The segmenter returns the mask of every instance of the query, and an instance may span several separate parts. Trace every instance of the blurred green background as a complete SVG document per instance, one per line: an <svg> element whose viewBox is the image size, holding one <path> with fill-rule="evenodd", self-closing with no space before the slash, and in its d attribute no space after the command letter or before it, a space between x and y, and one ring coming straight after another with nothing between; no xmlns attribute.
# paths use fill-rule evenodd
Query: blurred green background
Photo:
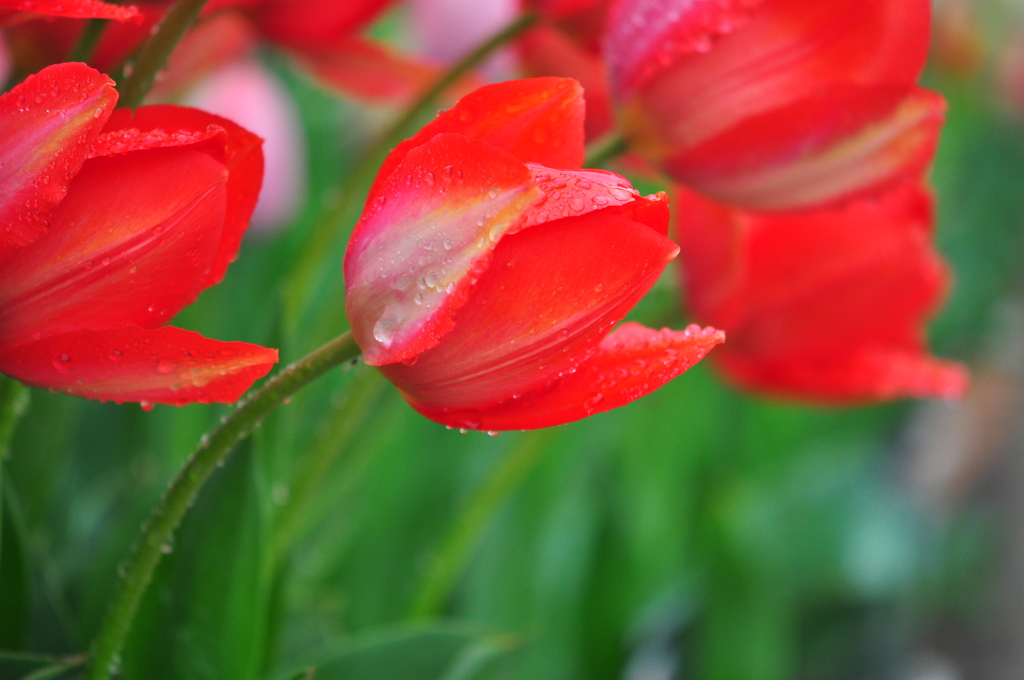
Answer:
<svg viewBox="0 0 1024 680"><path fill-rule="evenodd" d="M279 410L219 470L188 515L144 602L121 664L126 679L529 680L938 680L1024 678L1024 465L1020 462L1021 378L1024 374L1024 122L994 91L992 59L963 72L947 64L927 77L950 101L949 115L933 177L940 203L938 241L956 276L951 297L931 329L936 354L970 362L976 383L964 404L910 403L840 410L772 402L732 390L705 364L630 406L574 424L536 433L461 434L420 418L375 372L363 366L331 373ZM174 472L226 408L200 405L152 410L95 403L35 390L5 466L0 581L0 656L0 679L44 676L52 656L85 651L112 592L117 569ZM386 112L368 110L322 92L276 54L262 55L299 103L308 144L309 183L305 205L296 222L272 236L249 238L227 277L174 322L207 336L281 346L283 360L293 360L344 329L340 238L300 287L294 264L323 210L338 200L333 188ZM673 276L667 276L633 314L651 325L683 326Z"/></svg>

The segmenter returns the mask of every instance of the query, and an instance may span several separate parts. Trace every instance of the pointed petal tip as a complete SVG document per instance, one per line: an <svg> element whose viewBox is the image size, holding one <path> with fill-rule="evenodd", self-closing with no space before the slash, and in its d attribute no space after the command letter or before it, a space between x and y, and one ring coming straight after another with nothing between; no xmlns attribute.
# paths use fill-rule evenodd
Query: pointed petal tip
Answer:
<svg viewBox="0 0 1024 680"><path fill-rule="evenodd" d="M700 361L717 345L725 341L725 334L711 327L703 328L694 324L681 331L667 329L655 330L627 321L602 340L596 351L573 370L559 377L542 392L528 392L493 406L477 409L443 409L424 404L403 393L410 405L423 415L444 425L466 429L493 431L537 429L565 424L620 407L652 392L686 371Z"/></svg>

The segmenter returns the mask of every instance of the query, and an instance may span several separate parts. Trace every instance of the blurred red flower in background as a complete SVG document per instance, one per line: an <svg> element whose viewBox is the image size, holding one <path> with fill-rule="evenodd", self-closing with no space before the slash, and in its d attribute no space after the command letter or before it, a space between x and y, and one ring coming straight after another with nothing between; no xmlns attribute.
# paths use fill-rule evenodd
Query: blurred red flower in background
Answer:
<svg viewBox="0 0 1024 680"><path fill-rule="evenodd" d="M715 330L657 331L629 323L608 334L645 293L679 250L667 237L668 208L665 194L642 197L620 176L601 170L583 170L583 98L578 83L565 79L547 78L501 83L476 90L397 147L384 162L350 242L345 262L346 304L353 332L368 364L378 366L417 411L448 426L487 430L528 429L557 425L620 406L656 389L700 360L724 336Z"/></svg>
<svg viewBox="0 0 1024 680"><path fill-rule="evenodd" d="M394 102L406 101L432 82L438 71L428 63L403 57L379 43L361 38L357 33L389 6L394 0L213 0L206 5L199 22L186 34L171 56L153 95L160 100L176 95L216 69L248 53L261 38L286 51L296 62L326 85L371 101ZM84 27L84 22L31 22L8 30L13 51L22 71L35 71L52 62L65 60ZM108 26L89 64L111 73L130 57L157 25L171 3L166 0L144 0L137 4L142 22Z"/></svg>
<svg viewBox="0 0 1024 680"><path fill-rule="evenodd" d="M815 207L885 190L922 173L932 158L945 107L940 96L916 86L928 53L930 0L833 0L814 4L801 0L726 0L719 2L681 2L677 0L619 0L611 7L604 49L612 93L619 106L622 131L634 149L674 179L716 199L759 211Z"/></svg>
<svg viewBox="0 0 1024 680"><path fill-rule="evenodd" d="M0 214L5 226L0 235L0 370L26 383L95 399L157 403L234 402L277 361L277 351L245 343L216 341L165 324L204 289L219 282L236 253L259 192L263 166L259 139L231 122L197 110L168 106L112 111L118 97L109 78L82 64L58 64L38 73L0 97L0 174L4 186Z"/></svg>
<svg viewBox="0 0 1024 680"><path fill-rule="evenodd" d="M678 235L683 255L683 283L690 308L699 320L727 330L729 341L715 353L716 364L740 386L783 396L796 396L832 402L864 401L902 397L961 398L968 382L964 367L928 356L923 326L945 296L950 275L932 244L933 205L931 196L917 183L909 183L879 198L854 201L841 208L787 214L750 212L715 203L683 189L678 204Z"/></svg>
<svg viewBox="0 0 1024 680"><path fill-rule="evenodd" d="M95 0L0 0L0 26L5 24L33 18L33 15L40 15L82 19L94 18L111 19L118 21L141 20L141 16L136 7L119 5Z"/></svg>

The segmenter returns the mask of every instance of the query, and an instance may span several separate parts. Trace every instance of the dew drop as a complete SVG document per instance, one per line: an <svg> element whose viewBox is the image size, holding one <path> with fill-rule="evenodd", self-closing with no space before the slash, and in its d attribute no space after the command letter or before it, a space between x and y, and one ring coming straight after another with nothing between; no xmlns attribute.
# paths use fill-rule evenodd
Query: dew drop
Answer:
<svg viewBox="0 0 1024 680"><path fill-rule="evenodd" d="M569 205L571 209L578 212L583 210L584 206L584 201L577 197L570 200Z"/></svg>
<svg viewBox="0 0 1024 680"><path fill-rule="evenodd" d="M153 410L154 404L148 401L142 400L139 404L141 409L148 412Z"/></svg>
<svg viewBox="0 0 1024 680"><path fill-rule="evenodd" d="M94 112L94 118L99 118L103 115L104 111L104 107L97 107Z"/></svg>
<svg viewBox="0 0 1024 680"><path fill-rule="evenodd" d="M108 358L112 361L117 362L121 360L123 356L122 350L116 349L109 352Z"/></svg>
<svg viewBox="0 0 1024 680"><path fill-rule="evenodd" d="M453 247L453 243L451 239L445 239L443 242L443 246L445 250L449 250Z"/></svg>
<svg viewBox="0 0 1024 680"><path fill-rule="evenodd" d="M156 367L157 371L162 374L168 374L174 371L177 367L176 362L166 359L162 359L156 363Z"/></svg>

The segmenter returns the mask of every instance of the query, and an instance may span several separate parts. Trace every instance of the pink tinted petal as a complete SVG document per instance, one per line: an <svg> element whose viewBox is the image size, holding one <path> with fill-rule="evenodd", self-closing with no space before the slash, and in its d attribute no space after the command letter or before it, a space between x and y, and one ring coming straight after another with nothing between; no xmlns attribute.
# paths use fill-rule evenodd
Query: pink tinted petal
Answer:
<svg viewBox="0 0 1024 680"><path fill-rule="evenodd" d="M676 245L652 228L606 210L530 228L503 239L495 250L493 262L458 315L453 329L436 347L420 355L413 365L391 364L380 369L413 403L445 409L484 409L532 390L542 392L562 375L571 371L592 352L605 334L637 303L679 251Z"/></svg>
<svg viewBox="0 0 1024 680"><path fill-rule="evenodd" d="M550 427L571 422L625 405L650 393L689 369L703 358L714 346L724 341L724 334L711 328L690 327L683 331L653 330L634 323L626 323L602 340L595 352L577 366L576 370L560 377L542 391L526 393L497 405L482 409L440 409L415 401L410 402L422 415L449 426L493 431Z"/></svg>
<svg viewBox="0 0 1024 680"><path fill-rule="evenodd" d="M816 207L884 190L922 174L932 160L944 119L945 103L941 96L918 87L907 95L901 90L855 88L823 91L822 95L779 111L748 119L725 134L695 148L664 159L660 164L669 175L719 200L759 211ZM765 130L773 130L773 135L764 135Z"/></svg>
<svg viewBox="0 0 1024 680"><path fill-rule="evenodd" d="M305 188L305 143L298 111L283 84L255 59L245 59L228 65L214 73L189 95L189 103L197 108L228 118L263 138L265 170L262 190L252 218L254 228L270 230L288 223L300 205Z"/></svg>
<svg viewBox="0 0 1024 680"><path fill-rule="evenodd" d="M370 102L388 104L401 104L408 103L436 81L440 72L433 64L423 60L405 57L382 45L352 36L329 46L317 47L292 48L292 56L303 68L326 87Z"/></svg>
<svg viewBox="0 0 1024 680"><path fill-rule="evenodd" d="M108 118L117 99L112 80L83 64L70 63L51 66L32 76L0 97L0 264L20 248L36 240L46 233L54 207L65 195L69 183L85 160L91 142Z"/></svg>
<svg viewBox="0 0 1024 680"><path fill-rule="evenodd" d="M929 356L924 349L901 349L883 346L860 348L847 356L825 356L788 360L767 361L729 352L727 344L716 356L716 364L736 382L750 389L783 397L837 404L844 404L904 398L957 400L964 396L970 381L968 370L961 364Z"/></svg>
<svg viewBox="0 0 1024 680"><path fill-rule="evenodd" d="M524 215L522 226L524 228L566 217L578 216L597 210L632 205L639 200L643 200L627 179L615 173L602 170L559 170L539 165L529 164L533 179L541 192ZM660 232L667 235L667 224Z"/></svg>
<svg viewBox="0 0 1024 680"><path fill-rule="evenodd" d="M222 279L229 265L235 258L258 198L263 179L264 165L261 138L232 121L195 108L167 105L143 106L136 110L117 109L104 129L104 133L121 129L139 129L143 134L159 131L208 131L212 125L221 128L227 132L223 153L224 164L228 171L226 211L221 239L216 255L203 284L204 288L214 285Z"/></svg>
<svg viewBox="0 0 1024 680"><path fill-rule="evenodd" d="M219 126L211 125L205 130L167 130L159 129L144 131L137 128L124 128L102 133L90 145L88 158L120 155L143 150L198 145L211 140L218 140L222 149L227 132Z"/></svg>
<svg viewBox="0 0 1024 680"><path fill-rule="evenodd" d="M90 18L111 19L122 22L137 19L141 16L135 6L123 6L95 0L0 0L0 9L7 9L51 16L85 19Z"/></svg>
<svg viewBox="0 0 1024 680"><path fill-rule="evenodd" d="M412 149L379 188L377 197L355 228L345 257L346 303L352 330L368 364L376 366L408 359L436 345L453 326L452 313L462 306L480 274L487 267L492 249L505 233L516 228L523 211L540 193L531 183L529 170L517 159L485 143L452 134L438 134L427 143Z"/></svg>
<svg viewBox="0 0 1024 680"><path fill-rule="evenodd" d="M30 385L56 390L91 399L183 405L191 403L233 403L241 397L254 381L266 375L279 358L276 350L241 342L225 342L208 339L197 333L173 327L146 329L128 325L100 331L78 331L50 337L21 346L0 348L0 370Z"/></svg>
<svg viewBox="0 0 1024 680"><path fill-rule="evenodd" d="M610 9L606 42L607 60L611 82L617 91L624 95L641 87L656 74L671 64L672 60L682 55L707 52L715 40L740 28L749 20L750 15L766 0L617 0Z"/></svg>
<svg viewBox="0 0 1024 680"><path fill-rule="evenodd" d="M17 252L0 270L0 345L14 344L79 329L101 329L130 324L151 328L163 324L199 295L220 241L225 211L227 174L224 165L202 152L189 147L144 151L122 156L92 159L85 165L54 214L54 224L48 237Z"/></svg>
<svg viewBox="0 0 1024 680"><path fill-rule="evenodd" d="M387 178L410 150L426 142L438 133L447 132L462 134L470 139L484 141L509 153L524 162L555 168L581 168L585 154L583 125L585 108L582 89L576 81L564 78L534 78L499 83L482 87L466 96L421 129L419 133L399 144L383 163L367 201L368 205L375 199L379 184Z"/></svg>

